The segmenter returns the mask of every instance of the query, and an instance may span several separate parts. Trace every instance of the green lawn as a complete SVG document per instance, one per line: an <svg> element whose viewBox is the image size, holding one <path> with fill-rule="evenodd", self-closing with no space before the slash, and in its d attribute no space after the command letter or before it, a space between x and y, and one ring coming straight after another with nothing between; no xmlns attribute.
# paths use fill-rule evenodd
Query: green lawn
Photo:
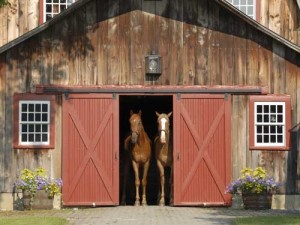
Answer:
<svg viewBox="0 0 300 225"><path fill-rule="evenodd" d="M267 216L255 217L243 218L239 218L234 220L234 225L300 225L300 216L293 216L287 215L283 215L281 216Z"/></svg>
<svg viewBox="0 0 300 225"><path fill-rule="evenodd" d="M26 216L24 217L20 217L16 218L12 217L7 218L3 217L0 217L0 225L42 225L67 225L68 223L66 219L65 218L49 217L38 217L32 216L28 217Z"/></svg>

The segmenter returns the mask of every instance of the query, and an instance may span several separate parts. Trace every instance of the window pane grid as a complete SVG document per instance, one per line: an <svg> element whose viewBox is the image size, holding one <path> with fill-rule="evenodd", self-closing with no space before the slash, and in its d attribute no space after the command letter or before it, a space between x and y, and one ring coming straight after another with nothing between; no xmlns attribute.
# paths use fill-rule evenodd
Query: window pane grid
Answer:
<svg viewBox="0 0 300 225"><path fill-rule="evenodd" d="M44 21L47 21L51 19L56 15L68 8L75 0L46 0L44 4Z"/></svg>
<svg viewBox="0 0 300 225"><path fill-rule="evenodd" d="M23 145L49 145L50 125L50 101L20 101L19 106L20 111L19 120L20 127L19 129L20 143Z"/></svg>
<svg viewBox="0 0 300 225"><path fill-rule="evenodd" d="M256 102L255 105L255 144L258 146L284 146L285 142L285 132L284 134L286 124L285 123L285 102Z"/></svg>
<svg viewBox="0 0 300 225"><path fill-rule="evenodd" d="M253 19L255 19L256 15L255 14L256 4L256 0L226 0L230 3Z"/></svg>

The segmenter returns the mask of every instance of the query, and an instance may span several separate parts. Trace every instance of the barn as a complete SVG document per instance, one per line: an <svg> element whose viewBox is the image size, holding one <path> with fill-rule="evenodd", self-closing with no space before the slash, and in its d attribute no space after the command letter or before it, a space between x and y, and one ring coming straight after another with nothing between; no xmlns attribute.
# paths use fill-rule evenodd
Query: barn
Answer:
<svg viewBox="0 0 300 225"><path fill-rule="evenodd" d="M14 208L19 193L15 193L13 186L19 172L24 168L46 167L51 177L62 177L64 184L62 192L62 206L91 206L120 205L120 199L123 177L123 139L129 128L128 119L130 110L141 110L145 128L152 139L157 129L155 112L172 112L174 187L174 206L231 206L231 195L225 193L226 184L239 176L239 171L246 167L262 166L278 181L283 183L280 194L274 197L273 208L299 208L299 156L300 86L299 61L300 47L251 19L224 0L128 0L112 1L80 0L51 20L0 47L0 94L1 98L0 181L0 207ZM158 174L153 161L149 174L148 190L150 203L154 205L158 186ZM132 193L129 188L128 205Z"/></svg>

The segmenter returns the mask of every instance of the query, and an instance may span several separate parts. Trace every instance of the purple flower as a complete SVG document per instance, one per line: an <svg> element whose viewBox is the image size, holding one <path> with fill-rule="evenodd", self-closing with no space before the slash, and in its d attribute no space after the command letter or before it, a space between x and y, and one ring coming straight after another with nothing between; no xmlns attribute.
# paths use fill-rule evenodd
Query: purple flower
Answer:
<svg viewBox="0 0 300 225"><path fill-rule="evenodd" d="M48 194L49 196L53 196L56 194L60 193L60 187L61 189L63 183L61 179L60 178L56 179L49 179L46 174L46 170L42 168L39 168L34 171L32 171L28 169L24 169L21 171L20 178L14 184L15 188L21 190L26 190L32 193L35 193L37 189L38 190L44 190L49 193Z"/></svg>
<svg viewBox="0 0 300 225"><path fill-rule="evenodd" d="M263 193L272 193L280 189L281 184L277 182L275 182L274 178L265 176L267 175L264 169L260 167L259 167L254 170L247 168L243 170L242 171L242 176L236 180L227 185L226 189L226 193L236 194L239 193L258 193L256 194Z"/></svg>

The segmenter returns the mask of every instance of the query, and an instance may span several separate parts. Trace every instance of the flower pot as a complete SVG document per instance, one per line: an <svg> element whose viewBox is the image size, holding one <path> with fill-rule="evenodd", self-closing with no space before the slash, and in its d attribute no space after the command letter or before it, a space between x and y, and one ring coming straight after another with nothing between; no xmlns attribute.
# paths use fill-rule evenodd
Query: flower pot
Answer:
<svg viewBox="0 0 300 225"><path fill-rule="evenodd" d="M233 194L232 197L232 203L231 207L234 209L242 209L244 208L242 198L243 197L239 194Z"/></svg>
<svg viewBox="0 0 300 225"><path fill-rule="evenodd" d="M53 209L53 199L55 198L49 198L47 193L43 190L38 190L34 198L32 205L30 204L31 196L29 192L28 191L24 191L23 194L23 206L25 210L38 209Z"/></svg>
<svg viewBox="0 0 300 225"><path fill-rule="evenodd" d="M245 210L246 209L260 210L267 209L271 209L272 201L272 194L243 194L242 197Z"/></svg>

